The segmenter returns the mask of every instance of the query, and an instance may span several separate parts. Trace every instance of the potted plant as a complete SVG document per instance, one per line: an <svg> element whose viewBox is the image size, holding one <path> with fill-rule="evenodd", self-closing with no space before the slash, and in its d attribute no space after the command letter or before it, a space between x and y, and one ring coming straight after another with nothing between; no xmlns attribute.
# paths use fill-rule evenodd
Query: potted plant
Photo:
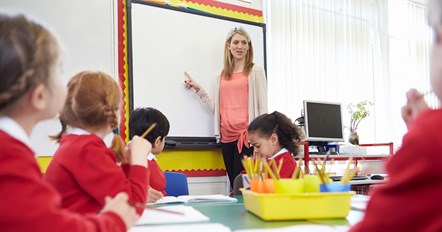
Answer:
<svg viewBox="0 0 442 232"><path fill-rule="evenodd" d="M375 104L372 102L367 100L359 102L355 105L356 104L351 103L347 106L348 112L349 112L351 117L350 120L350 124L349 128L350 132L349 142L352 144L357 145L359 144L359 136L357 133L357 129L359 125L362 120L370 115L369 107L373 106Z"/></svg>

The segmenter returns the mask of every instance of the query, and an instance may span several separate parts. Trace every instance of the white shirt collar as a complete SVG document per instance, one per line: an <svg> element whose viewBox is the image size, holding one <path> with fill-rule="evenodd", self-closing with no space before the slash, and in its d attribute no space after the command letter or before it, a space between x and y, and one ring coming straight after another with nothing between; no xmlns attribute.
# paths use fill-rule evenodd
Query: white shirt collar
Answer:
<svg viewBox="0 0 442 232"><path fill-rule="evenodd" d="M153 153L149 153L147 157L147 160L151 161L152 160L156 160L156 158L154 154Z"/></svg>
<svg viewBox="0 0 442 232"><path fill-rule="evenodd" d="M0 116L0 130L2 130L14 138L20 141L26 145L32 150L31 143L30 139L23 128L15 121L11 118L6 116Z"/></svg>
<svg viewBox="0 0 442 232"><path fill-rule="evenodd" d="M91 133L83 129L74 127L68 127L66 130L66 134L81 135L87 135L91 134Z"/></svg>
<svg viewBox="0 0 442 232"><path fill-rule="evenodd" d="M278 156L286 152L287 152L289 151L285 148L282 148L281 150L271 157L268 159L274 159Z"/></svg>

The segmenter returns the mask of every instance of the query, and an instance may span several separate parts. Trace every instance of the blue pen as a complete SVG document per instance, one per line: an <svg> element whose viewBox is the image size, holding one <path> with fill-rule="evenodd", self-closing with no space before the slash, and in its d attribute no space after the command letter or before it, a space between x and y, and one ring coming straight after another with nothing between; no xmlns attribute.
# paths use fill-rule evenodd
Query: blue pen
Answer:
<svg viewBox="0 0 442 232"><path fill-rule="evenodd" d="M324 166L331 152L330 148L326 153L324 160Z"/></svg>

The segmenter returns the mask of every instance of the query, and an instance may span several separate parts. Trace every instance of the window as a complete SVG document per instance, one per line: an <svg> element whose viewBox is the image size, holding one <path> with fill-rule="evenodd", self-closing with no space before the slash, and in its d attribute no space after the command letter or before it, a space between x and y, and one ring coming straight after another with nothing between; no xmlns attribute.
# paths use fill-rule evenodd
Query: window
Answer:
<svg viewBox="0 0 442 232"><path fill-rule="evenodd" d="M413 86L423 92L429 89L428 56L431 39L431 32L426 22L424 6L404 0L338 0L334 1L324 0L280 0L278 1L266 1L265 11L267 23L268 59L268 71L269 111L278 110L294 119L300 116L302 100L307 99L322 101L340 102L343 106L343 125L348 126L351 117L345 110L348 104L368 100L376 102L371 115L360 124L359 131L361 143L390 142L399 143L405 130L400 114L400 109L405 102L405 92ZM348 135L350 131L343 130Z"/></svg>

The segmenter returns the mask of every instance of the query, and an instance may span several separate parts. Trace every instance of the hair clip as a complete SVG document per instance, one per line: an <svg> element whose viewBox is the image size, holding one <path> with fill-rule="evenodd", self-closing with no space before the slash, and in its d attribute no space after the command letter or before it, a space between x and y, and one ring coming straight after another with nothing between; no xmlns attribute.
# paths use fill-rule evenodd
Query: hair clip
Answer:
<svg viewBox="0 0 442 232"><path fill-rule="evenodd" d="M229 39L231 37L237 32L244 29L241 28L243 27L235 27L232 29L231 30L228 35L229 35Z"/></svg>
<svg viewBox="0 0 442 232"><path fill-rule="evenodd" d="M118 127L113 130L113 134L119 135L120 133L120 131Z"/></svg>

